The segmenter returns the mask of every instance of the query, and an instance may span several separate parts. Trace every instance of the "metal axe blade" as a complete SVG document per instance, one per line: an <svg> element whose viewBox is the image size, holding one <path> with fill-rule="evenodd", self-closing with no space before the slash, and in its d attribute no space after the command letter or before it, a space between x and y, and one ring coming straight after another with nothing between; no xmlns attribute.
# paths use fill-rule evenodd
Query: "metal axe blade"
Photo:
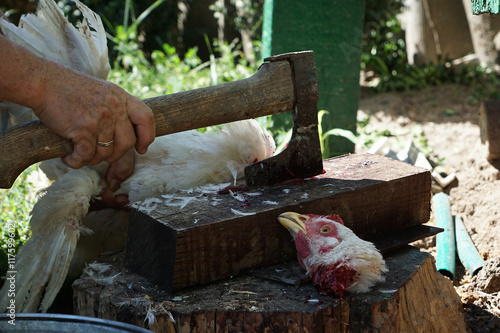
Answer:
<svg viewBox="0 0 500 333"><path fill-rule="evenodd" d="M254 187L279 183L290 179L311 177L323 173L323 165L318 130L317 102L319 94L318 89L317 75L313 52L301 52L280 55L264 59L270 62L288 61L292 69L295 99L291 109L293 124L291 140L285 149L275 156L245 167L245 175L247 186Z"/></svg>

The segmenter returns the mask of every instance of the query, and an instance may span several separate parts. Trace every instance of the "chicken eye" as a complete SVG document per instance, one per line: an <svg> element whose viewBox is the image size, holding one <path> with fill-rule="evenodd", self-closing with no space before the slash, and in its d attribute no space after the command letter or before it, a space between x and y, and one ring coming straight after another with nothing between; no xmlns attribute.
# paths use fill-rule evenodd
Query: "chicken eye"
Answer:
<svg viewBox="0 0 500 333"><path fill-rule="evenodd" d="M330 233L331 231L331 227L327 225L326 225L324 226L320 229L321 234L322 233L323 234Z"/></svg>

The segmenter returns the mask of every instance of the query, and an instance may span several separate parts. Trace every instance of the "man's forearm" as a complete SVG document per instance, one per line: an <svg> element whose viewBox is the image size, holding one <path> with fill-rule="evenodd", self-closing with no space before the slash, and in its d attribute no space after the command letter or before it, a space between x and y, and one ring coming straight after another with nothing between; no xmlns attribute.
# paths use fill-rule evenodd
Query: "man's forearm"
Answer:
<svg viewBox="0 0 500 333"><path fill-rule="evenodd" d="M40 100L43 95L43 82L49 68L54 66L55 64L40 57L35 55L24 48L12 42L2 35L0 35L0 100L4 100L25 106L34 109L36 109Z"/></svg>

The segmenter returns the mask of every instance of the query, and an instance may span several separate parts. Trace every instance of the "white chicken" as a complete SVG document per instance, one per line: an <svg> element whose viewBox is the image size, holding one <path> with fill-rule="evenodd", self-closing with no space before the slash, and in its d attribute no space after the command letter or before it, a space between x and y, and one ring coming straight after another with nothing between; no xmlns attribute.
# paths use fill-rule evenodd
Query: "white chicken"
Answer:
<svg viewBox="0 0 500 333"><path fill-rule="evenodd" d="M100 250L86 250L75 253L80 235L91 235L100 224L108 227L101 239L116 238L119 247L123 247L128 217L126 213L107 209L99 212L88 212L91 200L97 198L102 189L99 182L108 166L105 162L91 168L85 167L77 170L71 169L57 159L43 162L41 167L48 177L55 180L34 206L30 223L32 235L28 241L21 249L16 258L16 282L15 303L17 312L46 312L60 289L67 275L72 257L85 258L98 254ZM193 130L157 138L145 155L137 155L134 173L117 192L129 195L130 202L141 201L151 196L210 183L231 182L242 179L244 166L274 155L275 145L271 136L259 126L255 120L246 120L226 125L220 130L203 134ZM19 28L0 18L0 26L5 36L39 55L105 80L109 71L105 33L100 18L78 0L74 0L84 17L77 29L69 23L53 0L40 0L39 8L36 15L30 14L22 17ZM30 110L17 107L9 108L13 124L34 117ZM0 307L5 310L11 302L6 283L0 292Z"/></svg>

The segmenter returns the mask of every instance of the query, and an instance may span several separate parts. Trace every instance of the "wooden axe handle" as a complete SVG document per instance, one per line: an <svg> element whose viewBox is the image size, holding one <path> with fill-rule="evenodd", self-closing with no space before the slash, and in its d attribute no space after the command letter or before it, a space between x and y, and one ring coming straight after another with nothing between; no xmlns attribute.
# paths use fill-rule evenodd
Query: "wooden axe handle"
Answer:
<svg viewBox="0 0 500 333"><path fill-rule="evenodd" d="M156 137L177 132L278 113L292 110L295 101L294 83L289 61L285 60L263 64L255 74L249 78L219 85L183 92L143 100L155 113ZM10 188L19 174L32 164L45 160L65 156L71 153L73 149L72 142L55 134L39 121L35 121L17 126L5 132L0 134L0 188Z"/></svg>

